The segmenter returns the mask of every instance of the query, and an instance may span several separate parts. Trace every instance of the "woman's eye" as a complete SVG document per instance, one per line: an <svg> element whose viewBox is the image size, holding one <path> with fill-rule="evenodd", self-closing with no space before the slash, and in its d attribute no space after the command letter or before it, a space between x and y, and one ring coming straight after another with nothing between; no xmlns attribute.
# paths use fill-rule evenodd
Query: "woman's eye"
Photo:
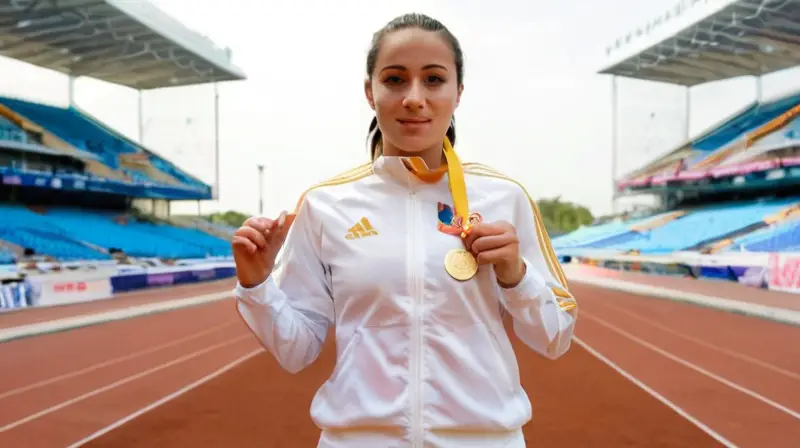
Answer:
<svg viewBox="0 0 800 448"><path fill-rule="evenodd" d="M384 81L385 83L390 84L397 84L402 82L403 81L402 78L401 78L397 76L388 76Z"/></svg>
<svg viewBox="0 0 800 448"><path fill-rule="evenodd" d="M426 82L434 84L437 83L441 83L445 81L440 77L435 75L431 75L426 78Z"/></svg>

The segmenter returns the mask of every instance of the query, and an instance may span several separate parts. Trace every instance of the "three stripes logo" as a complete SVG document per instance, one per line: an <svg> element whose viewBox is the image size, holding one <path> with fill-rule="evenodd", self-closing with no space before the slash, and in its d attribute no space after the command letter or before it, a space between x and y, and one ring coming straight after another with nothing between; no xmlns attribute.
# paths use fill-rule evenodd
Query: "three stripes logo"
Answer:
<svg viewBox="0 0 800 448"><path fill-rule="evenodd" d="M350 240L362 238L370 236L377 236L378 234L377 229L376 231L365 216L361 220L348 230L348 232L345 237L346 239Z"/></svg>

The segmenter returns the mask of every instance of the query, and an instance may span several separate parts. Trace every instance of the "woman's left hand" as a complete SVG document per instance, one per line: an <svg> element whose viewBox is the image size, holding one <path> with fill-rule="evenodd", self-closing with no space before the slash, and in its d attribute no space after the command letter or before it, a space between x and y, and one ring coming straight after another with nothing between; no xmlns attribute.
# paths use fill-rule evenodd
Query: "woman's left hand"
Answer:
<svg viewBox="0 0 800 448"><path fill-rule="evenodd" d="M481 222L473 225L464 239L465 248L476 256L478 264L493 264L499 283L505 287L512 287L517 285L523 278L526 272L525 264L519 252L519 240L515 228L511 223L504 221L497 221L493 222Z"/></svg>

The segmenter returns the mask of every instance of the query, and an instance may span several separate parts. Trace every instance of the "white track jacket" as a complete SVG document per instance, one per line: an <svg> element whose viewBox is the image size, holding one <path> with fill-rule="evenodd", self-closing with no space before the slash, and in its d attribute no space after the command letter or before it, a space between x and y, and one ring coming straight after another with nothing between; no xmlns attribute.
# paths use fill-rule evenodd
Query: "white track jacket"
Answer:
<svg viewBox="0 0 800 448"><path fill-rule="evenodd" d="M254 334L288 372L298 372L316 360L331 325L335 324L337 363L332 375L319 389L311 405L312 420L323 430L318 447L333 448L448 447L525 447L521 427L531 419L531 404L520 384L517 361L503 324L503 312L511 315L515 332L533 351L555 360L569 349L578 310L564 311L573 300L539 215L528 194L518 183L483 165L463 164L471 212L481 213L484 222L507 220L516 226L528 272L520 284L507 290L498 285L491 265L482 266L472 279L461 282L450 277L443 266L447 251L464 246L459 236L447 234L452 202L445 169L426 171L420 158L383 157L316 186L303 195L272 275L262 284L250 289L236 286L238 312ZM422 167L417 175L409 167Z"/></svg>

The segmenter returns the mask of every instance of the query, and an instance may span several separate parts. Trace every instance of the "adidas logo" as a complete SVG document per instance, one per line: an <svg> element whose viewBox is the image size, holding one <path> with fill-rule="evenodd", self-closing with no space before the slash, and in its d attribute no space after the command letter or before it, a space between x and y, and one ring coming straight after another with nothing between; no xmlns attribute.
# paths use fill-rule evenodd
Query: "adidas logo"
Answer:
<svg viewBox="0 0 800 448"><path fill-rule="evenodd" d="M345 237L346 239L350 240L372 236L377 236L378 232L374 229L367 218L363 217L359 222L349 229Z"/></svg>

